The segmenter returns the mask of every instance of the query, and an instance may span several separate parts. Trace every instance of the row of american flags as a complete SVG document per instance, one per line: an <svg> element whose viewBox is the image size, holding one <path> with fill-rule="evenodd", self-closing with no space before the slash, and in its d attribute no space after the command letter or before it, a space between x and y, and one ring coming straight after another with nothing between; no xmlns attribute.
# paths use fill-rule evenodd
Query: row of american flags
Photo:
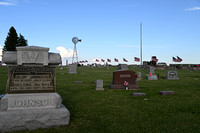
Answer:
<svg viewBox="0 0 200 133"><path fill-rule="evenodd" d="M96 59L95 62L104 62L102 63L106 62L106 60L102 59ZM140 58L136 57L134 57L134 61L139 62L140 60ZM82 60L84 61L79 61L79 63L88 63L88 61L86 60ZM111 59L107 59L107 61L107 62L111 63L113 61ZM118 62L120 61L116 58L114 58L114 62ZM128 59L127 61L124 57L123 60L124 62L128 62Z"/></svg>
<svg viewBox="0 0 200 133"><path fill-rule="evenodd" d="M182 60L178 55L177 58L173 57L172 56L172 61L177 62L181 62ZM104 62L102 63L106 62L106 60L102 59L96 59L95 62ZM140 62L140 58L136 57L134 57L134 61L139 62ZM79 63L88 63L88 61L86 60L82 61L79 61ZM157 62L158 62L158 59L154 58L152 58L152 61ZM114 62L118 62L120 61L116 58L114 58ZM111 59L107 59L107 63L108 62L111 63L112 62ZM124 62L128 62L128 60L124 58L123 59Z"/></svg>
<svg viewBox="0 0 200 133"><path fill-rule="evenodd" d="M106 61L104 59L98 60L100 59L96 59L96 62L101 62L99 61L104 62ZM139 62L140 60L141 59L136 57L135 56L134 61ZM120 61L116 58L114 58L114 62L118 62ZM124 62L128 62L128 60L124 58L123 59ZM111 62L111 59L107 59L107 62Z"/></svg>

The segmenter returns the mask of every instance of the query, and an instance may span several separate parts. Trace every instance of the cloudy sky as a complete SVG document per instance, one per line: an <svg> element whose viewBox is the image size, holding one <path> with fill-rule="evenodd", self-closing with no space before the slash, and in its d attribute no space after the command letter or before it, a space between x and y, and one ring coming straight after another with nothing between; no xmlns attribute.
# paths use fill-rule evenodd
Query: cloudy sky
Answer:
<svg viewBox="0 0 200 133"><path fill-rule="evenodd" d="M200 0L0 0L0 49L4 46L4 42L10 27L14 26L18 34L21 33L28 40L28 44L45 47L49 47L51 52L60 52L60 53L64 60L67 59L71 62L71 58L73 51L72 37L76 36L83 41L77 44L79 60L87 60L91 63L94 58L105 59L109 58L113 61L114 58L118 58L120 63L123 63L123 58L127 59L129 64L139 64L134 61L134 57L140 57L140 22L142 22L143 28L143 60L149 61L154 54L159 60L159 62L163 62L172 63L172 56L178 56L182 58L184 63L200 63L200 50Z"/></svg>

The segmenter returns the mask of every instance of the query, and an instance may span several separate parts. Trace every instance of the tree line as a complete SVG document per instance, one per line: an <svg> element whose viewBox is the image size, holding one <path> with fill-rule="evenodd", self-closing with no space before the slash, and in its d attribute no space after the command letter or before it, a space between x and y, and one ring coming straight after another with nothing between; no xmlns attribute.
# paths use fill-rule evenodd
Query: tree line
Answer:
<svg viewBox="0 0 200 133"><path fill-rule="evenodd" d="M16 47L23 46L28 46L28 42L21 33L20 35L19 33L19 37L14 27L13 26L9 29L8 36L7 35L6 39L4 43L5 44L3 50L4 51L16 51Z"/></svg>

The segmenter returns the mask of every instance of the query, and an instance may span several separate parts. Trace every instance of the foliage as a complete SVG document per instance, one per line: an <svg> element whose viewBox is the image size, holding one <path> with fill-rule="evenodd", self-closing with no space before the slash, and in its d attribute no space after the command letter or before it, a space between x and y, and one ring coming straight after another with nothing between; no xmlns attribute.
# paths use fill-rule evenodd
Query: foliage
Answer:
<svg viewBox="0 0 200 133"><path fill-rule="evenodd" d="M24 37L24 36L20 34L18 41L17 47L18 46L27 46L28 45L27 41Z"/></svg>
<svg viewBox="0 0 200 133"><path fill-rule="evenodd" d="M16 47L19 46L27 46L28 44L27 45L27 40L25 39L23 35L20 34L19 38L17 34L17 33L14 27L12 26L9 30L8 35L5 41L5 45L4 46L3 51L16 51Z"/></svg>
<svg viewBox="0 0 200 133"><path fill-rule="evenodd" d="M104 132L119 133L140 133L145 132L156 133L160 132L167 133L200 132L199 122L200 124L200 91L199 89L200 71L178 70L177 69L180 80L166 80L165 78L167 70L155 70L155 74L159 74L159 80L155 81L150 81L145 78L148 70L140 69L136 67L129 67L129 70L139 71L142 72L142 80L138 83L141 89L139 90L112 90L108 87L112 82L112 72L118 69L115 67L110 67L110 69L104 68L98 68L78 67L78 74L68 74L67 71L68 71L67 67L63 67L63 70L57 68L56 77L56 86L57 91L63 98L63 103L70 112L71 113L70 120L70 124L67 126L45 129L40 129L32 131L19 131L26 133L50 133L80 133L100 133ZM0 94L2 94L5 90L7 75L7 67L0 67ZM93 81L97 80L102 78L105 90L103 91L95 91L96 85ZM176 93L173 95L165 96L159 95L159 91L164 91L166 90L171 90ZM138 97L134 97L129 94L135 92L139 92L146 93L146 96ZM72 81L83 81L83 84L76 84Z"/></svg>
<svg viewBox="0 0 200 133"><path fill-rule="evenodd" d="M16 47L18 43L18 36L16 31L14 27L12 26L9 30L8 36L7 37L5 41L5 45L3 50L6 51L16 51Z"/></svg>

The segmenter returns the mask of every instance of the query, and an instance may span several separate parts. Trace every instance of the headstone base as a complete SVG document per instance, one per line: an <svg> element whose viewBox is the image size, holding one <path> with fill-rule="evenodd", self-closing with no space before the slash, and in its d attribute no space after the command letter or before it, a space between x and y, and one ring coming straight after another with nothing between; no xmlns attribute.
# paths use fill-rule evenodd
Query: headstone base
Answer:
<svg viewBox="0 0 200 133"><path fill-rule="evenodd" d="M151 77L148 73L147 78L149 80L158 80L157 75L151 75Z"/></svg>
<svg viewBox="0 0 200 133"><path fill-rule="evenodd" d="M179 78L177 77L172 77L174 78L168 77L166 77L166 80L179 80Z"/></svg>
<svg viewBox="0 0 200 133"><path fill-rule="evenodd" d="M104 88L96 88L96 90L104 90Z"/></svg>
<svg viewBox="0 0 200 133"><path fill-rule="evenodd" d="M110 85L109 88L114 89L124 89L125 91L126 87L123 85ZM136 85L128 85L128 90L136 90L140 89L138 85L134 84Z"/></svg>
<svg viewBox="0 0 200 133"><path fill-rule="evenodd" d="M61 108L49 109L39 109L21 110L13 110L2 112L0 112L0 132L7 132L23 130L34 130L40 128L46 128L58 126L68 125L70 120L70 113L67 108L63 105L61 105Z"/></svg>

